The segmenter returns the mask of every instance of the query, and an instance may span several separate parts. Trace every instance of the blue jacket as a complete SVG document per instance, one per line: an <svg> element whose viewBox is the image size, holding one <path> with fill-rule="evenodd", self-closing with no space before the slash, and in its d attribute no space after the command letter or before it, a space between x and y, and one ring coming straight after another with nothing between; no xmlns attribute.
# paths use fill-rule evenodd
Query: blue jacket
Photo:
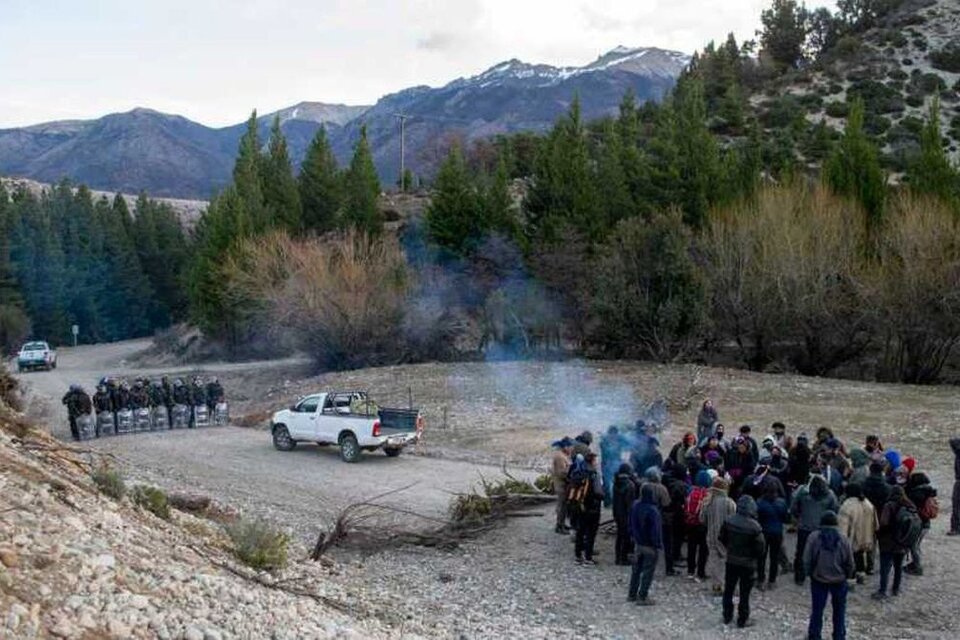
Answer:
<svg viewBox="0 0 960 640"><path fill-rule="evenodd" d="M789 514L786 502L783 498L777 498L771 501L765 497L757 501L758 520L764 533L775 535L783 535L783 524L788 518Z"/></svg>
<svg viewBox="0 0 960 640"><path fill-rule="evenodd" d="M632 539L636 545L659 549L663 549L662 534L662 518L652 490L648 490L648 486L644 486L642 492L641 499L635 502L631 509L629 521L629 531Z"/></svg>

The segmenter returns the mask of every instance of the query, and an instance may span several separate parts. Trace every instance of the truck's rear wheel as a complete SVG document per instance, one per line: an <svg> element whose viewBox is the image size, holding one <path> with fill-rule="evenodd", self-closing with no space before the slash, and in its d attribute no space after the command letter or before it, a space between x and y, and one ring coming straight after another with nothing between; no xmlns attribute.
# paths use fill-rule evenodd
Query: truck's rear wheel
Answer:
<svg viewBox="0 0 960 640"><path fill-rule="evenodd" d="M281 451L289 451L295 449L296 443L291 437L287 428L283 425L277 425L273 430L273 441L275 448Z"/></svg>
<svg viewBox="0 0 960 640"><path fill-rule="evenodd" d="M356 436L351 433L346 433L339 438L340 453L342 460L349 463L358 462L361 456L361 451Z"/></svg>
<svg viewBox="0 0 960 640"><path fill-rule="evenodd" d="M384 453L389 457L397 457L402 453L402 448L385 448Z"/></svg>

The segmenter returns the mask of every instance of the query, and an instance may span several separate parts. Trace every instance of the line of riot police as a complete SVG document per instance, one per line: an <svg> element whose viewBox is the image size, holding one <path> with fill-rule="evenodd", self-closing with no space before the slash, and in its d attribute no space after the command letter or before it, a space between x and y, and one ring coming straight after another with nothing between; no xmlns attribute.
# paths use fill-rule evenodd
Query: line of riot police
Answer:
<svg viewBox="0 0 960 640"><path fill-rule="evenodd" d="M161 380L135 379L131 385L128 381L106 377L101 379L92 398L78 385L72 385L62 401L67 406L71 432L75 441L110 435L184 428L196 428L229 423L229 413L223 388L218 379L213 377L205 381L197 375L188 384L178 377L172 381L165 375Z"/></svg>

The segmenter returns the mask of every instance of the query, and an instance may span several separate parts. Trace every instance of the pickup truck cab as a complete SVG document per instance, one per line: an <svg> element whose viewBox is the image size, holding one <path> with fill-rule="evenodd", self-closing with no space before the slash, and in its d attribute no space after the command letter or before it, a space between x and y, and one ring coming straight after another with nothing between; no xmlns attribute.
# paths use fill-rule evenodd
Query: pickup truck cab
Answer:
<svg viewBox="0 0 960 640"><path fill-rule="evenodd" d="M19 352L17 360L18 370L20 372L33 369L43 369L48 371L57 367L57 356L55 351L51 349L48 343L43 341L32 341L24 344Z"/></svg>
<svg viewBox="0 0 960 640"><path fill-rule="evenodd" d="M386 455L392 457L398 456L404 448L419 441L423 430L423 420L418 409L395 409L379 407L362 390L311 394L301 398L291 408L274 413L271 420L271 431L275 448L282 451L293 450L298 443L311 442L321 445L339 445L341 458L347 462L358 462L362 451L383 450Z"/></svg>

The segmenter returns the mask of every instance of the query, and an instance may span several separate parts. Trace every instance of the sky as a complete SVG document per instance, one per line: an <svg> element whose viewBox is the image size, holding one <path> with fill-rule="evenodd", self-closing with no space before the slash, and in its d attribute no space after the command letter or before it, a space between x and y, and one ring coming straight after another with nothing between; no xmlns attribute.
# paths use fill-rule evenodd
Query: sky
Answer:
<svg viewBox="0 0 960 640"><path fill-rule="evenodd" d="M741 39L753 37L767 0L81 0L0 0L0 129L62 119L91 118L140 106L182 115L212 127L242 122L254 107L264 114L303 101L372 105L380 96L414 85L440 86L458 77L473 75L509 58L560 66L585 64L616 46L656 46L690 53L732 31Z"/></svg>

